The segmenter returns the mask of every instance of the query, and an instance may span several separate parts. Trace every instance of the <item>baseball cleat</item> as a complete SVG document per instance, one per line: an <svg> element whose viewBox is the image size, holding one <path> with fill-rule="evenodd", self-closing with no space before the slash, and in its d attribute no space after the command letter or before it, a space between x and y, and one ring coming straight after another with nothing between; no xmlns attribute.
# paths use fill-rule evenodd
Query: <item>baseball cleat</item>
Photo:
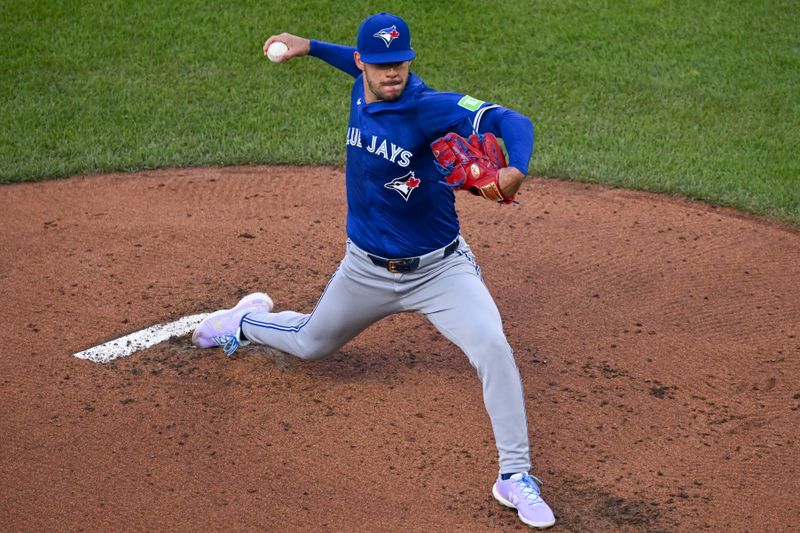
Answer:
<svg viewBox="0 0 800 533"><path fill-rule="evenodd" d="M266 293L253 293L241 299L234 308L217 311L212 313L198 325L193 334L192 339L193 344L199 348L209 348L219 346L223 348L225 354L229 357L241 346L248 345L249 341L241 339L241 322L245 315L254 312L271 312L273 305L272 299Z"/></svg>
<svg viewBox="0 0 800 533"><path fill-rule="evenodd" d="M540 496L540 489L536 482L542 483L537 478L525 472L515 474L505 481L499 476L492 489L493 496L503 505L517 510L520 520L526 524L538 528L547 528L554 525L556 521L551 509Z"/></svg>

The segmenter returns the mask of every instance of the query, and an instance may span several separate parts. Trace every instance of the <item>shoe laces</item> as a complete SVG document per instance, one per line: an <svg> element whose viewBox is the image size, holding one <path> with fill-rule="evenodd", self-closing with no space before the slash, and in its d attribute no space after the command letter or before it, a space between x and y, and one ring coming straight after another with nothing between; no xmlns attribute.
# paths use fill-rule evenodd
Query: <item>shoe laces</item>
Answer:
<svg viewBox="0 0 800 533"><path fill-rule="evenodd" d="M540 496L540 489L536 482L542 483L540 479L527 473L522 473L518 479L514 479L513 475L511 479L521 487L521 492L530 505L536 505L543 502Z"/></svg>
<svg viewBox="0 0 800 533"><path fill-rule="evenodd" d="M216 336L212 338L216 344L222 347L224 352L226 356L231 357L236 350L240 347L241 343L236 335L230 334L226 335Z"/></svg>

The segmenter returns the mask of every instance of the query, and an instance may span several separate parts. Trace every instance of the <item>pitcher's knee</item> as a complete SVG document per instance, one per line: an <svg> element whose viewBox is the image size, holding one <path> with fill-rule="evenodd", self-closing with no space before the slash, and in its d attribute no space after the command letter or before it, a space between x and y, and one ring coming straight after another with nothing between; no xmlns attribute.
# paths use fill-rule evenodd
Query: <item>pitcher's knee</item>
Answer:
<svg viewBox="0 0 800 533"><path fill-rule="evenodd" d="M502 337L488 338L467 348L467 354L471 362L479 371L486 367L511 366L516 367L512 349L503 335Z"/></svg>
<svg viewBox="0 0 800 533"><path fill-rule="evenodd" d="M312 361L324 358L329 353L320 351L316 351L312 352L303 353L298 355L299 358L305 361Z"/></svg>
<svg viewBox="0 0 800 533"><path fill-rule="evenodd" d="M306 346L301 346L299 353L295 354L301 359L307 361L311 361L320 359L332 353L336 348L331 348L330 346L323 343L316 343Z"/></svg>
<svg viewBox="0 0 800 533"><path fill-rule="evenodd" d="M500 332L485 336L479 344L479 349L483 351L495 354L505 354L512 355L512 349L505 336L502 332Z"/></svg>

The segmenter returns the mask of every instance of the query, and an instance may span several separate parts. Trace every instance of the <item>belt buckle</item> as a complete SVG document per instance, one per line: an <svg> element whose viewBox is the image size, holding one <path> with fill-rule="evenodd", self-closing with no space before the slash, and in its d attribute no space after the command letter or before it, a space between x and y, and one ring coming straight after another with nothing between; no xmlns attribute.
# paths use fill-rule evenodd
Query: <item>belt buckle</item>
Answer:
<svg viewBox="0 0 800 533"><path fill-rule="evenodd" d="M402 271L398 269L399 266L404 265L407 261L400 259L395 259L391 260L388 260L386 268L389 272L394 273L401 273Z"/></svg>

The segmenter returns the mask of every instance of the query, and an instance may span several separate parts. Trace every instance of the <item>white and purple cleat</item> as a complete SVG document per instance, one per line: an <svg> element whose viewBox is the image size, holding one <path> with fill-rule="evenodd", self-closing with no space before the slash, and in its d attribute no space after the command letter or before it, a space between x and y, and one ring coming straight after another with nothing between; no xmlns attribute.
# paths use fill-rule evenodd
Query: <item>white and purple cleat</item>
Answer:
<svg viewBox="0 0 800 533"><path fill-rule="evenodd" d="M537 483L541 481L525 472L514 474L505 481L499 476L492 489L493 496L503 505L517 510L520 520L526 524L534 527L543 529L554 525L556 521L552 510L540 496L540 489Z"/></svg>
<svg viewBox="0 0 800 533"><path fill-rule="evenodd" d="M253 293L241 299L234 308L217 311L212 313L197 326L192 337L193 344L199 348L209 348L218 346L222 347L226 355L230 357L239 347L250 343L246 340L241 339L241 322L245 315L254 312L271 312L273 305L272 299L266 293Z"/></svg>

